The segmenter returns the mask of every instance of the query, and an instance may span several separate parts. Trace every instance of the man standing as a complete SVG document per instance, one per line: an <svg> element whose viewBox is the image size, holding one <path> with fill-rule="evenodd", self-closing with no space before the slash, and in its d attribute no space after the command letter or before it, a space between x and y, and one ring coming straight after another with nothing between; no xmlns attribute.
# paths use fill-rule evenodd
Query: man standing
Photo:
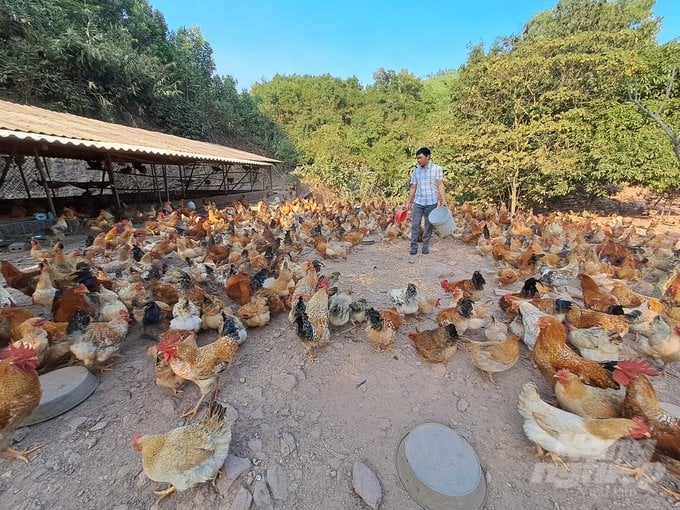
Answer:
<svg viewBox="0 0 680 510"><path fill-rule="evenodd" d="M433 229L428 217L431 211L439 205L446 205L442 168L430 161L431 152L429 148L424 147L417 149L416 158L418 165L413 171L411 178L408 199L404 206L407 210L412 208L412 218L410 248L410 255L418 254L418 239L422 218L425 217L425 228L422 240L422 254L429 254L429 243Z"/></svg>

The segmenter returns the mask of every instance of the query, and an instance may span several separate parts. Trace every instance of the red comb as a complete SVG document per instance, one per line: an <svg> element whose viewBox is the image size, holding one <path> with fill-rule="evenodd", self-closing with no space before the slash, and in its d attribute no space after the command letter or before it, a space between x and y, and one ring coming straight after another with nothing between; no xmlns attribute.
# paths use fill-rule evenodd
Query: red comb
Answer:
<svg viewBox="0 0 680 510"><path fill-rule="evenodd" d="M650 376L655 376L659 373L645 361L641 359L629 359L627 360L622 360L617 363L617 367L621 370L629 374L637 375L640 374L644 374Z"/></svg>
<svg viewBox="0 0 680 510"><path fill-rule="evenodd" d="M170 334L165 336L157 345L157 349L159 352L163 352L175 343L177 343L182 338L178 335L174 334Z"/></svg>
<svg viewBox="0 0 680 510"><path fill-rule="evenodd" d="M22 343L17 346L11 344L7 347L0 351L0 359L12 359L16 360L33 358L36 356L36 352L33 348L29 347Z"/></svg>

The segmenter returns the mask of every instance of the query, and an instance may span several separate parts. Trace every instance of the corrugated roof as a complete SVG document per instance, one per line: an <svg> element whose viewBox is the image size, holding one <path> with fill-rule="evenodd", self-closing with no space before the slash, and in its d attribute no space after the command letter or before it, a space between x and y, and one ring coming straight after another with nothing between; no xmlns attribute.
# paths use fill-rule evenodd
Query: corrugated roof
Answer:
<svg viewBox="0 0 680 510"><path fill-rule="evenodd" d="M66 113L56 112L32 106L22 105L0 100L0 140L11 140L30 141L51 145L142 155L165 156L193 161L209 161L269 166L280 161L259 155L220 145L187 139L172 135L95 120Z"/></svg>

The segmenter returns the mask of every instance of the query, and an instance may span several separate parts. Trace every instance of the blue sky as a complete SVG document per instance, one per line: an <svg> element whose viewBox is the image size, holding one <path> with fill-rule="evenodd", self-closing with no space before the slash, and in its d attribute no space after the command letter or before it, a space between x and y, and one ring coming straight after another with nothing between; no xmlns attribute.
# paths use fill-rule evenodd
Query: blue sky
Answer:
<svg viewBox="0 0 680 510"><path fill-rule="evenodd" d="M342 78L356 76L364 85L372 82L373 71L381 68L397 70L406 69L421 77L444 70L457 68L466 61L469 44L491 44L497 36L506 36L520 32L527 21L535 14L556 6L558 0L423 0L417 1L387 0L296 0L195 0L191 1L149 0L154 7L163 13L171 30L186 26L198 25L211 45L218 73L232 75L238 82L238 89L249 89L254 82L271 79L275 74L328 74ZM680 0L657 0L654 13L664 18L658 40L663 43L680 36Z"/></svg>

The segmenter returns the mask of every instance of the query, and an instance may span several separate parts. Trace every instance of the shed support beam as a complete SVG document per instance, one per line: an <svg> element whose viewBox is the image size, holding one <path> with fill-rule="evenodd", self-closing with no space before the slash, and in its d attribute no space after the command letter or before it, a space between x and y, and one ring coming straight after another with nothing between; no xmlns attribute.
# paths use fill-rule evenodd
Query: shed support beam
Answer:
<svg viewBox="0 0 680 510"><path fill-rule="evenodd" d="M43 165L37 150L34 150L34 158L36 166L41 176L43 184L50 210L55 218L57 217L56 211L50 190L48 184L48 179Z"/></svg>

